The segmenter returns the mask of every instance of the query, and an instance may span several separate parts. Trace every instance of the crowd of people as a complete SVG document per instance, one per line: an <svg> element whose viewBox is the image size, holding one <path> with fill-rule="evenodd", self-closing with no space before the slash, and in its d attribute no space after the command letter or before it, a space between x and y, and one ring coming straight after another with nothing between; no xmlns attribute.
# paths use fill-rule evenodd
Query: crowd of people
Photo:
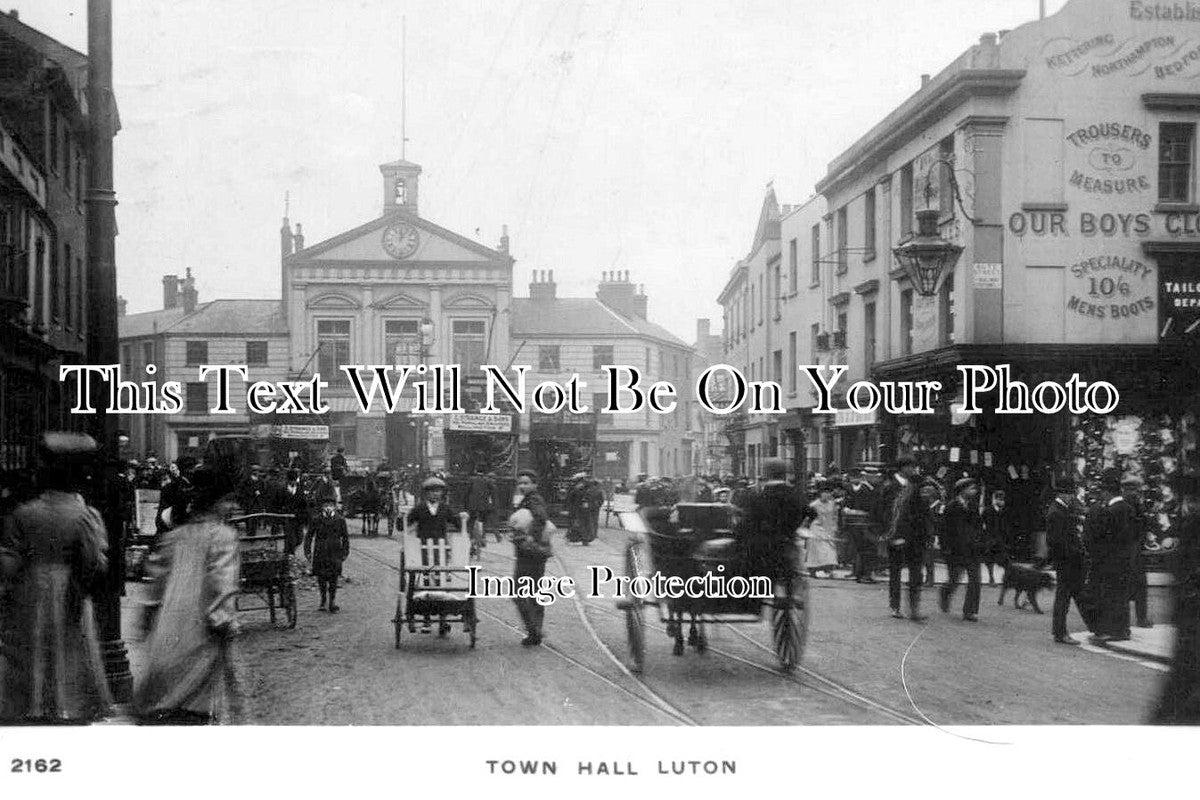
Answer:
<svg viewBox="0 0 1200 800"><path fill-rule="evenodd" d="M1045 547L1011 522L1003 490L987 492L970 475L938 481L924 476L915 460L901 456L888 476L857 471L817 477L806 487L795 486L783 461L767 460L759 482L698 477L680 480L645 477L634 490L635 503L655 514L680 502L729 502L739 507L745 554L758 572L784 582L804 571L817 578L843 570L863 584L886 572L891 614L923 621L922 592L931 582L935 553L946 562L947 577L936 596L947 613L965 576L962 619L976 622L985 567L991 583L998 565L1007 579L1023 563L1034 575L1053 567L1056 585L1051 633L1056 643L1079 644L1066 630L1072 602L1098 644L1129 639L1132 625L1151 627L1145 575L1138 558L1143 540L1140 478L1111 471L1103 476L1100 493L1085 507L1075 485L1059 480L1045 513ZM206 723L229 711L238 693L230 653L238 629L239 541L229 515L262 511L284 515L283 545L289 555L301 548L319 594L319 610L335 614L350 537L343 511L344 454L336 453L318 475L306 482L298 471L250 469L244 478L235 454L215 448L199 463L185 458L167 467L155 520L156 542L147 566L147 598L142 624L148 659L135 684L133 711L143 723ZM122 525L133 484L125 468L114 469L104 497L96 497L86 459L96 444L79 434L47 434L36 481L5 483L0 504L0 720L10 722L87 722L112 709L91 599L105 591L111 525ZM519 472L511 499L501 496L494 478L478 471L467 479L462 511L451 508L446 480L438 475L399 478L385 461L367 479L390 492L403 479L407 525L420 539L439 538L467 524L478 547L486 524L506 517L514 550L514 579L538 580L553 552L553 517L532 470ZM1197 720L1200 645L1194 625L1185 624L1200 595L1200 478L1175 480L1184 508L1176 592L1179 657L1158 720ZM599 510L612 502L614 485L579 472L565 493L570 539L586 544L597 536ZM541 643L544 608L534 600L517 599L527 647ZM907 615L902 609L907 571Z"/></svg>

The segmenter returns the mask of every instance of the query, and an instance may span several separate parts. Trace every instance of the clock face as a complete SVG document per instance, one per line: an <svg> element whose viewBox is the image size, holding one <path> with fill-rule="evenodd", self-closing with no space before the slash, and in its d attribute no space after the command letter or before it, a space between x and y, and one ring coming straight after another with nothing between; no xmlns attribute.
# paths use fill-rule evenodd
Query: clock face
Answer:
<svg viewBox="0 0 1200 800"><path fill-rule="evenodd" d="M385 251L394 258L403 259L410 257L416 250L419 244L419 235L416 228L406 223L399 223L388 226L383 233L382 244Z"/></svg>

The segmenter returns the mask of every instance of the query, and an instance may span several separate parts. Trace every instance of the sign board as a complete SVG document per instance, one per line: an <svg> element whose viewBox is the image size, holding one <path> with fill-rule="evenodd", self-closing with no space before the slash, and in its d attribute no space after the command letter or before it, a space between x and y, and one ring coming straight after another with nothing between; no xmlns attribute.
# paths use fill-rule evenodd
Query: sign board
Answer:
<svg viewBox="0 0 1200 800"><path fill-rule="evenodd" d="M836 409L835 414L834 427L874 425L877 420L876 411L864 412L858 412L848 409Z"/></svg>
<svg viewBox="0 0 1200 800"><path fill-rule="evenodd" d="M284 439L329 440L329 426L323 425L275 425L272 429L273 436Z"/></svg>
<svg viewBox="0 0 1200 800"><path fill-rule="evenodd" d="M512 416L504 414L453 414L445 417L444 424L446 430L480 433L512 433Z"/></svg>
<svg viewBox="0 0 1200 800"><path fill-rule="evenodd" d="M1002 265L999 263L975 263L973 274L973 287L977 289L998 289L1002 288Z"/></svg>

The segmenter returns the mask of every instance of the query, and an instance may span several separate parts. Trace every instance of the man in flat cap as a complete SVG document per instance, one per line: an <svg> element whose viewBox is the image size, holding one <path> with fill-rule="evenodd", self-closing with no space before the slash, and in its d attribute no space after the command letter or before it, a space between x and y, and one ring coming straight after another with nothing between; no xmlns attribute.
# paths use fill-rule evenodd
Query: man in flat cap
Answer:
<svg viewBox="0 0 1200 800"><path fill-rule="evenodd" d="M950 602L962 573L966 573L968 585L962 611L964 621L976 622L979 609L981 588L982 523L978 506L979 488L975 479L967 477L957 481L954 486L955 498L947 506L943 514L942 547L950 574L947 583L942 587L939 598L941 610L948 614L950 607Z"/></svg>

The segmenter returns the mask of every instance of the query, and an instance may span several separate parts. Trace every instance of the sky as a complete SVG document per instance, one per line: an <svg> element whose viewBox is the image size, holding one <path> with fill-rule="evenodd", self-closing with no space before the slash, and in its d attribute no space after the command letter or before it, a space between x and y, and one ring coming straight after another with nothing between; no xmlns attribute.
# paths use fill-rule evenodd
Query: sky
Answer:
<svg viewBox="0 0 1200 800"><path fill-rule="evenodd" d="M984 33L1014 28L1038 17L1038 0L863 0L815 1L594 0L114 0L114 84L123 127L115 142L118 288L133 313L162 307L161 276L192 269L201 299L279 296L279 230L287 194L292 222L301 222L309 246L380 216L383 194L378 165L401 156L402 115L407 138L404 156L422 165L419 213L428 220L493 247L509 226L516 295L524 295L532 270L553 270L560 296L591 296L604 270L621 269L646 288L650 319L692 342L697 317L721 318L716 299L734 263L748 252L766 188L772 182L781 205L803 203L831 160L919 88L921 73L936 74ZM86 52L86 0L7 0L25 23ZM1066 0L1047 0L1047 14L1060 10Z"/></svg>

